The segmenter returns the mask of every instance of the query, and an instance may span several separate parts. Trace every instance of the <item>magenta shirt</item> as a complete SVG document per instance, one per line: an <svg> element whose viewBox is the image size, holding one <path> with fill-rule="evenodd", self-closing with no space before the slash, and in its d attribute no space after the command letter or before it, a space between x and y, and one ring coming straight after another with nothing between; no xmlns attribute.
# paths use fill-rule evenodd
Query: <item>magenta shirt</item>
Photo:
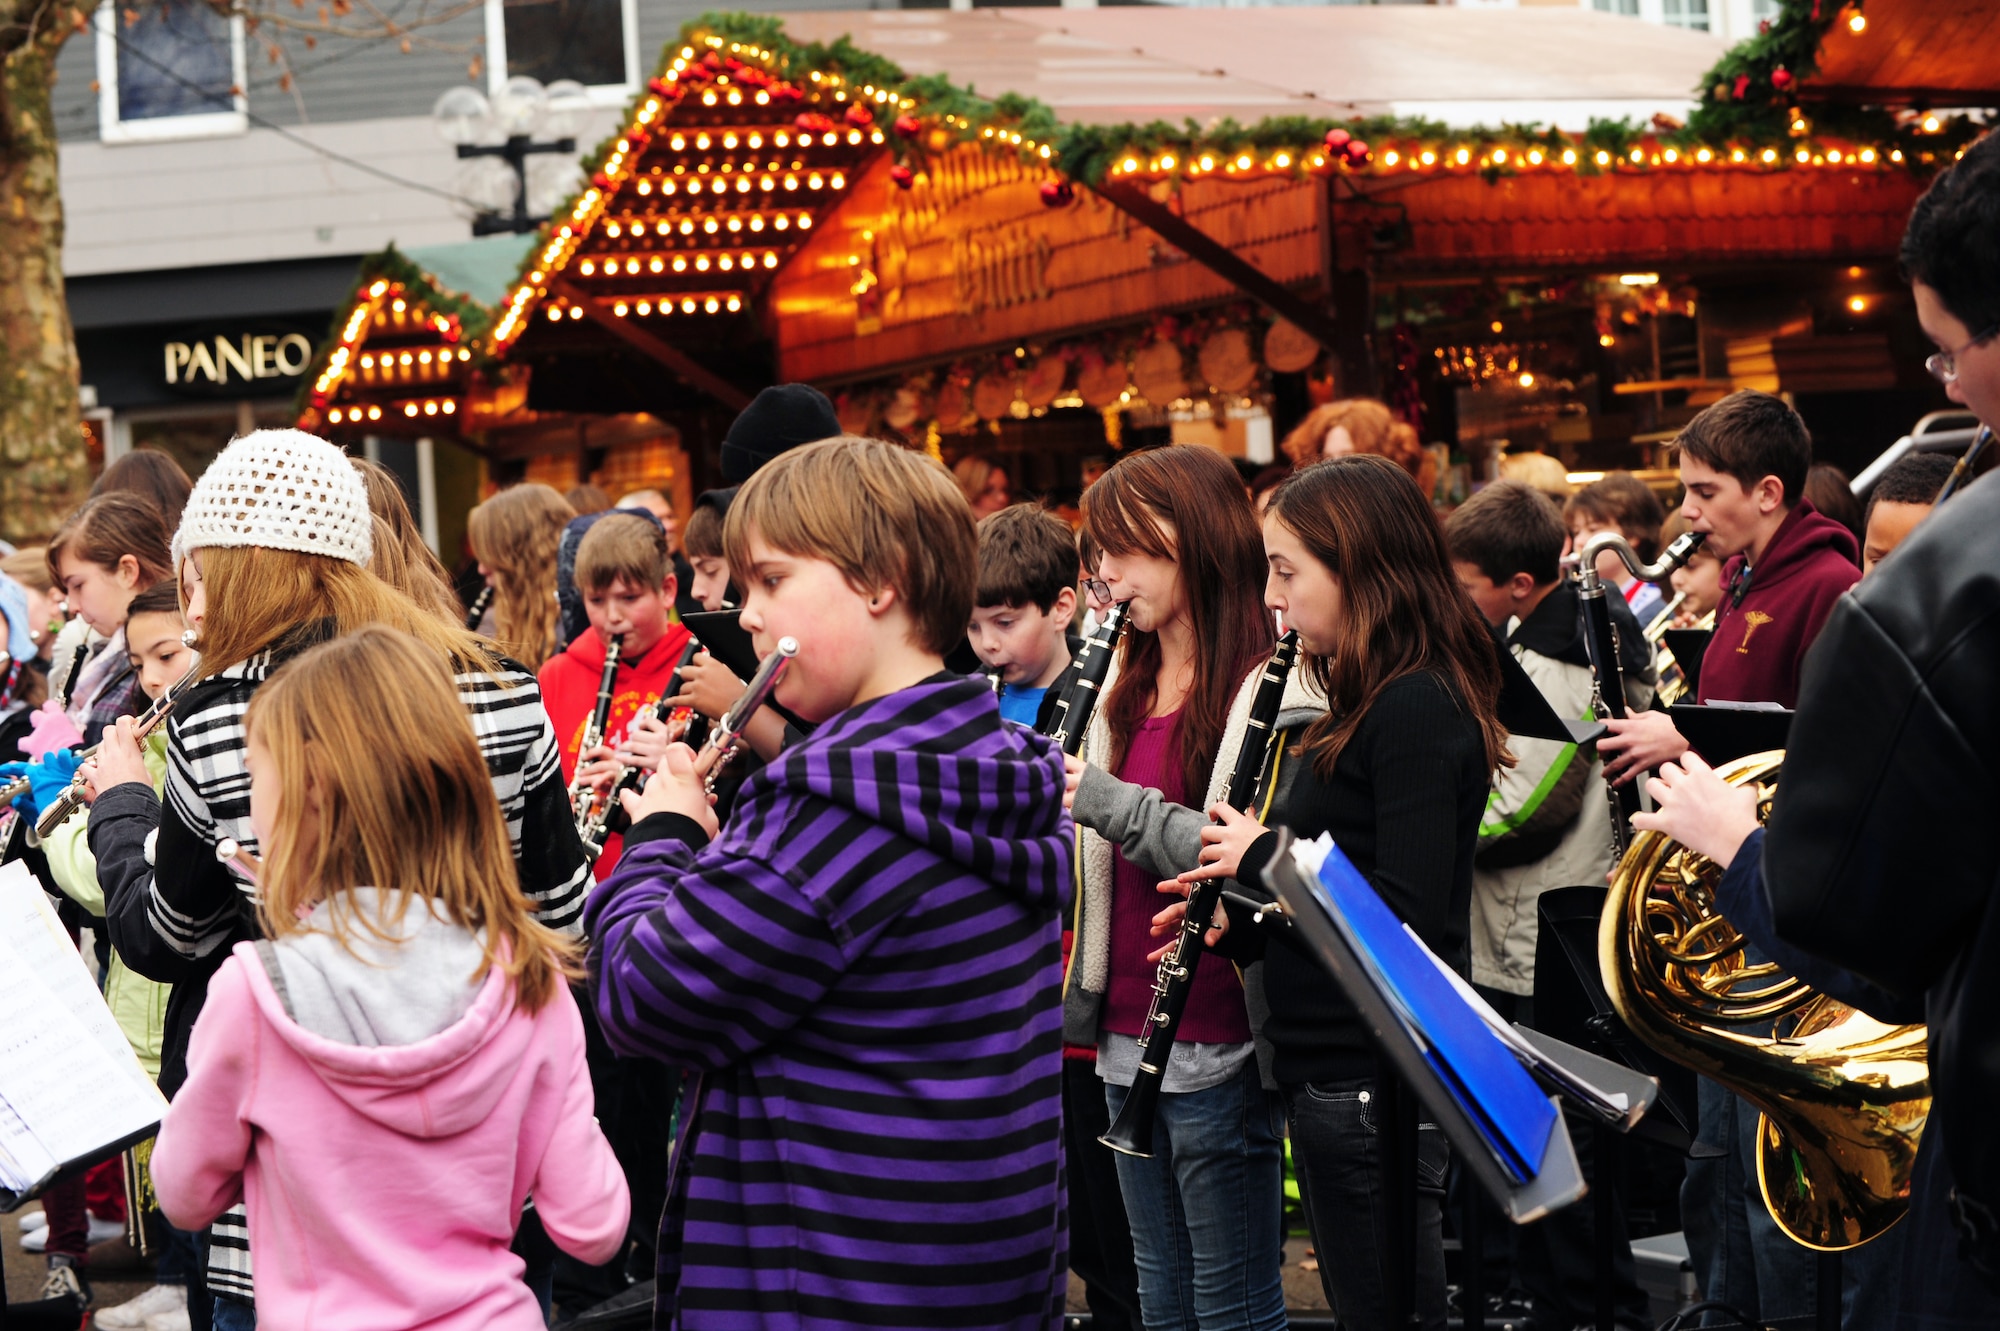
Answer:
<svg viewBox="0 0 2000 1331"><path fill-rule="evenodd" d="M1109 985L1101 1018L1102 1030L1133 1037L1144 1031L1157 965L1145 959L1170 936L1151 936L1151 919L1173 899L1156 888L1162 877L1130 862L1114 847ZM1193 1043L1244 1043L1252 1039L1240 979L1232 963L1210 956L1200 964L1176 1037L1178 1041ZM1159 790L1168 801L1186 804L1178 751L1178 727L1181 711L1142 722L1116 775L1121 780Z"/></svg>

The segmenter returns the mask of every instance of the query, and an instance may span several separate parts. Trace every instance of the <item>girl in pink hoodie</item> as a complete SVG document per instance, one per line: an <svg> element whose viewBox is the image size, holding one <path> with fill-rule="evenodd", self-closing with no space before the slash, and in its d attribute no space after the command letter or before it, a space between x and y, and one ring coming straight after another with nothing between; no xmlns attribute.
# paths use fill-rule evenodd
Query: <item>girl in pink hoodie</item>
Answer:
<svg viewBox="0 0 2000 1331"><path fill-rule="evenodd" d="M609 1261L625 1241L630 1204L620 1167L594 1119L581 1022L566 980L575 973L572 946L535 921L518 885L506 825L447 667L407 634L373 626L298 655L257 692L247 712L250 819L268 855L256 869L264 940L240 944L215 977L190 1042L188 1075L161 1128L151 1167L162 1210L180 1228L200 1229L237 1201L247 1202L260 1323L293 1331L324 1328L541 1328L544 1318L509 1246L529 1195L555 1244L589 1265Z"/></svg>

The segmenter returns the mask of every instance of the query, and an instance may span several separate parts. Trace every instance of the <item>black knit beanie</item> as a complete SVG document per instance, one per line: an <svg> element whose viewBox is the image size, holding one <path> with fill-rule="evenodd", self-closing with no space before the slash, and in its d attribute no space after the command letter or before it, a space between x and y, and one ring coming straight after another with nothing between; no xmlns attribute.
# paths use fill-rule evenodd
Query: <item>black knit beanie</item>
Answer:
<svg viewBox="0 0 2000 1331"><path fill-rule="evenodd" d="M830 399L813 387L802 384L783 384L764 388L733 422L721 447L721 471L724 480L735 486L744 483L762 464L799 445L837 436L843 432Z"/></svg>

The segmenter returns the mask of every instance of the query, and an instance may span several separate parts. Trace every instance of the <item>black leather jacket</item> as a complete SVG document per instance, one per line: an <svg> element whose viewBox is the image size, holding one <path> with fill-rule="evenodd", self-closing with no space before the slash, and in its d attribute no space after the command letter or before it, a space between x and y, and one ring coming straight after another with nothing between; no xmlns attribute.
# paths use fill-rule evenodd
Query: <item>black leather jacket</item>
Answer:
<svg viewBox="0 0 2000 1331"><path fill-rule="evenodd" d="M1779 936L1899 994L1926 996L1934 1102L1930 1123L1939 1129L1960 1202L1960 1220L1986 1214L1967 1251L1990 1276L2000 1265L2000 1138L1990 1118L2000 1090L2000 913L1992 905L2000 869L2000 482L1989 475L1937 510L1864 582L1840 600L1805 661L1798 707L1766 842L1764 875Z"/></svg>

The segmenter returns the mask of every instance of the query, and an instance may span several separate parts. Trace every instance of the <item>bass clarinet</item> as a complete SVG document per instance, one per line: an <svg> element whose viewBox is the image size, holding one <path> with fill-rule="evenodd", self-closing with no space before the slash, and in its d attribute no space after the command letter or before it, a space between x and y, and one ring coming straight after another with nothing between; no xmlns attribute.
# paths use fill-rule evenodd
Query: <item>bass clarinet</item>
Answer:
<svg viewBox="0 0 2000 1331"><path fill-rule="evenodd" d="M1572 570L1585 623L1585 644L1592 668L1593 712L1598 719L1625 719L1628 715L1620 657L1620 642L1607 603L1607 585L1596 569L1597 554L1611 550L1636 578L1655 582L1686 563L1706 540L1707 532L1689 531L1674 540L1653 564L1645 564L1621 535L1606 532L1590 539L1573 558ZM1614 859L1622 858L1632 839L1630 817L1639 811L1639 784L1635 779L1620 786L1606 785L1612 811Z"/></svg>
<svg viewBox="0 0 2000 1331"><path fill-rule="evenodd" d="M1223 878L1209 878L1195 884L1179 934L1157 968L1152 1002L1137 1041L1140 1057L1137 1075L1116 1121L1099 1140L1105 1145L1127 1155L1150 1159L1157 1104L1180 1023L1204 946L1203 939L1221 899ZM1298 650L1297 630L1289 630L1281 638L1260 679L1251 704L1245 735L1225 795L1230 806L1253 813L1260 802L1275 736L1276 721Z"/></svg>
<svg viewBox="0 0 2000 1331"><path fill-rule="evenodd" d="M609 641L593 712L579 743L575 773L569 786L568 795L579 836L583 837L597 815L598 801L592 786L581 774L586 754L602 745L613 705L616 675L624 635L613 635Z"/></svg>

